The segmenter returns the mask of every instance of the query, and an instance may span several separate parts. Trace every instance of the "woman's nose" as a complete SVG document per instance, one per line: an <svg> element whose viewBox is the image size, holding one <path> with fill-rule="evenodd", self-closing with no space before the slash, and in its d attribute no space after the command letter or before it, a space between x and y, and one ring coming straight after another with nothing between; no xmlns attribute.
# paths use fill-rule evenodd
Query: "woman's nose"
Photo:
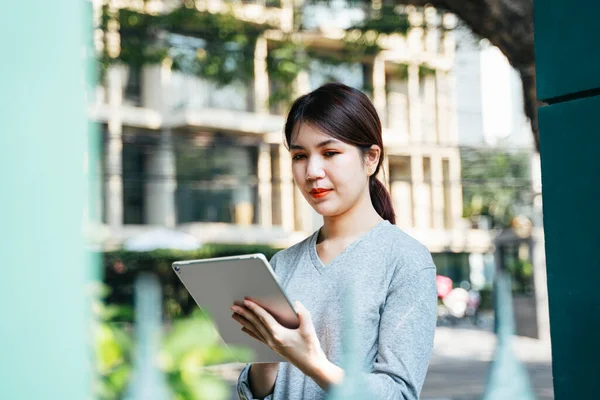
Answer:
<svg viewBox="0 0 600 400"><path fill-rule="evenodd" d="M307 162L306 180L313 180L323 178L325 174L322 162L317 157L313 157Z"/></svg>

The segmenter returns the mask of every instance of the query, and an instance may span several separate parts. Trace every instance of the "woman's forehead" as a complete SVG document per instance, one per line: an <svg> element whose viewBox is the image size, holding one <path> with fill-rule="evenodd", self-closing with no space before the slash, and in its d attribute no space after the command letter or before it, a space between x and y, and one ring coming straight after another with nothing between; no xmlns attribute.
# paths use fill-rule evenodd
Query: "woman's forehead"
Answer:
<svg viewBox="0 0 600 400"><path fill-rule="evenodd" d="M332 144L343 145L344 143L328 134L311 124L306 123L302 123L295 131L291 139L290 148L301 147L318 147L323 144Z"/></svg>

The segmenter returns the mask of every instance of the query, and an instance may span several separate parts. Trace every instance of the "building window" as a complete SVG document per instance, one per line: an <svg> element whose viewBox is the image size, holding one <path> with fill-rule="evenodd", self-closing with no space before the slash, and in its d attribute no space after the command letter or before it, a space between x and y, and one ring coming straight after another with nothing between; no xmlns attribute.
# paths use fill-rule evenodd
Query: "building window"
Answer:
<svg viewBox="0 0 600 400"><path fill-rule="evenodd" d="M158 133L139 130L131 128L125 128L123 135L122 168L123 190L123 223L137 225L146 224L147 192L146 187L148 182L165 178L161 176L149 175L147 171L148 155L155 150L158 142Z"/></svg>
<svg viewBox="0 0 600 400"><path fill-rule="evenodd" d="M391 155L389 159L390 189L393 207L396 214L396 224L401 228L406 229L414 227L413 202L413 191L411 165L409 156L401 156Z"/></svg>
<svg viewBox="0 0 600 400"><path fill-rule="evenodd" d="M258 153L258 144L250 143L240 137L206 133L192 136L188 135L178 135L175 142L177 181L176 200L178 215L178 223L211 222L233 223L243 225L256 224L258 219L258 180L257 175Z"/></svg>
<svg viewBox="0 0 600 400"><path fill-rule="evenodd" d="M310 73L309 77L310 81L310 90L314 90L326 83L331 82L342 82L347 85L355 88L362 89L364 85L363 76L363 66L359 63L333 63L322 60L320 60L316 57L310 62Z"/></svg>
<svg viewBox="0 0 600 400"><path fill-rule="evenodd" d="M124 90L124 99L123 103L127 105L136 106L142 106L142 87L141 80L142 82L141 66L129 66L126 80L126 84Z"/></svg>

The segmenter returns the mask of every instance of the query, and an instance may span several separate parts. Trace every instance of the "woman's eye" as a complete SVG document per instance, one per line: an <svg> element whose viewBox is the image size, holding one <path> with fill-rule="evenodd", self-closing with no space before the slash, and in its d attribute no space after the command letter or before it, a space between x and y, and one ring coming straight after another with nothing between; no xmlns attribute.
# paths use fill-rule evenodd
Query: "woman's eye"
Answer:
<svg viewBox="0 0 600 400"><path fill-rule="evenodd" d="M337 154L339 154L338 152L330 151L326 152L324 154L325 157L331 157Z"/></svg>
<svg viewBox="0 0 600 400"><path fill-rule="evenodd" d="M298 155L294 155L292 159L295 161L297 161L305 158L305 155L301 154L296 154Z"/></svg>

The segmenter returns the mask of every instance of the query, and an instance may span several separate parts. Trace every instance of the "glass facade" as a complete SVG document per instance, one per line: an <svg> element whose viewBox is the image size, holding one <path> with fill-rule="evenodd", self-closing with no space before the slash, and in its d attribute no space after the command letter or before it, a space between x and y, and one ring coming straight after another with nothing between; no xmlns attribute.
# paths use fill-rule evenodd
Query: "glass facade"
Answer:
<svg viewBox="0 0 600 400"><path fill-rule="evenodd" d="M257 166L258 149L256 145L246 144L223 135L207 135L195 137L178 137L175 141L175 153L177 177L176 202L178 213L178 223L209 222L237 223L243 225L256 224L258 217L258 189Z"/></svg>

